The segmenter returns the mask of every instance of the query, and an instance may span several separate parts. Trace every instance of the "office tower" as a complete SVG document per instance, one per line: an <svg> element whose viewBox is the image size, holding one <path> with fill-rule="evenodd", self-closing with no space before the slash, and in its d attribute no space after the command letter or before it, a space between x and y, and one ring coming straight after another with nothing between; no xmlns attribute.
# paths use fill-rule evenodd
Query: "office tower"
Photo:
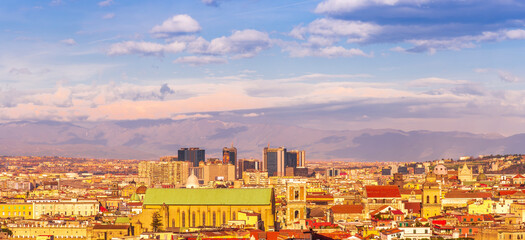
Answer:
<svg viewBox="0 0 525 240"><path fill-rule="evenodd" d="M259 164L259 160L251 159L241 159L237 161L236 172L236 177L237 179L241 179L243 175L243 171L244 172L248 170L258 170L260 169Z"/></svg>
<svg viewBox="0 0 525 240"><path fill-rule="evenodd" d="M397 172L397 173L401 173L401 174L405 175L409 174L408 169L408 167L406 166L399 166Z"/></svg>
<svg viewBox="0 0 525 240"><path fill-rule="evenodd" d="M285 172L286 162L286 148L282 147L277 148L273 148L265 147L263 150L263 171L267 171L269 176L284 176Z"/></svg>
<svg viewBox="0 0 525 240"><path fill-rule="evenodd" d="M289 167L293 167L295 168L300 167L304 167L306 166L305 159L305 151L299 150L291 150L287 152L287 161L286 166Z"/></svg>
<svg viewBox="0 0 525 240"><path fill-rule="evenodd" d="M237 149L233 146L229 148L225 147L223 149L223 164L228 164L237 165Z"/></svg>
<svg viewBox="0 0 525 240"><path fill-rule="evenodd" d="M205 151L204 149L196 148L181 148L178 152L178 161L188 161L192 163L194 168L199 166L199 162L203 161L204 163L205 159Z"/></svg>
<svg viewBox="0 0 525 240"><path fill-rule="evenodd" d="M326 176L331 177L335 177L340 175L340 170L332 167L333 168L328 168L326 171Z"/></svg>
<svg viewBox="0 0 525 240"><path fill-rule="evenodd" d="M175 161L143 161L139 163L138 169L138 173L139 177L144 178L148 178L150 184L167 184L169 185L184 184L188 176L189 165L187 162Z"/></svg>
<svg viewBox="0 0 525 240"><path fill-rule="evenodd" d="M386 167L381 170L383 171L381 171L383 176L388 176L392 175L392 168L390 167Z"/></svg>

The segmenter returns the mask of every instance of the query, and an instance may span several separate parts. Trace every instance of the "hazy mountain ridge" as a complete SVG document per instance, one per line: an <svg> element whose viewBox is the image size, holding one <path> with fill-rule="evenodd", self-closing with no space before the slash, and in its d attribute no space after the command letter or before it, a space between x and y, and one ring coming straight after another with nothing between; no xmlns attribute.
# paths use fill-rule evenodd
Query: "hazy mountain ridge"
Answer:
<svg viewBox="0 0 525 240"><path fill-rule="evenodd" d="M308 159L342 159L362 161L423 161L444 158L483 154L523 153L522 143L525 142L525 133L506 137L490 134L476 134L461 132L404 131L388 129L367 129L356 131L336 131L320 130L273 124L227 122L207 119L181 120L160 119L158 120L138 120L70 123L46 121L25 121L0 124L0 155L49 155L81 157L134 159L154 159L166 155L175 155L180 147L200 147L206 149L207 157L219 157L223 147L233 144L238 148L240 157L261 158L262 148L268 145L275 146L285 146L289 149L306 149Z"/></svg>

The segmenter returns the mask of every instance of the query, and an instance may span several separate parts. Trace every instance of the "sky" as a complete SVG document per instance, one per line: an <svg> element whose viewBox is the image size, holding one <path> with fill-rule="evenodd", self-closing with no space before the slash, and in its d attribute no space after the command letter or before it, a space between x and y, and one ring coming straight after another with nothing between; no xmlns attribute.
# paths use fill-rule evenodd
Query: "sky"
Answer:
<svg viewBox="0 0 525 240"><path fill-rule="evenodd" d="M311 0L307 1L219 0L26 0L1 0L0 8L0 122L31 120L49 120L66 122L147 119L187 119L204 118L248 122L288 124L316 129L353 130L368 128L383 129L446 131L464 131L476 133L496 133L507 135L525 132L525 2L515 0Z"/></svg>

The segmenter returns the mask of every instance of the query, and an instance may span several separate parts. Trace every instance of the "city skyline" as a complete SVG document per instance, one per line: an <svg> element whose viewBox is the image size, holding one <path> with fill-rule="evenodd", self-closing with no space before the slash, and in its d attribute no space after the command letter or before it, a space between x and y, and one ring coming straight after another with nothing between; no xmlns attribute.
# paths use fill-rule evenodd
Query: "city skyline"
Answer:
<svg viewBox="0 0 525 240"><path fill-rule="evenodd" d="M517 1L373 1L320 0L316 1L161 1L151 2L115 0L95 1L54 0L50 1L10 1L3 1L0 10L1 45L0 72L0 121L49 120L69 122L114 120L203 118L247 122L287 124L308 128L330 130L385 129L447 131L460 131L509 135L525 132L523 102L525 73L522 67L525 35L524 4Z"/></svg>

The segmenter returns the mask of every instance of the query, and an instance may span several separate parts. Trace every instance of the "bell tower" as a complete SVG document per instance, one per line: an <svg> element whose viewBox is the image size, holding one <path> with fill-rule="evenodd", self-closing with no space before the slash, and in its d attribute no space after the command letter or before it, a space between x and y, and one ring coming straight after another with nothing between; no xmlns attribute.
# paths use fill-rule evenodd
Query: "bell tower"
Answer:
<svg viewBox="0 0 525 240"><path fill-rule="evenodd" d="M422 193L422 206L421 217L427 218L440 215L441 213L441 192L440 185L436 181L436 175L431 172L427 174L425 183L423 184Z"/></svg>
<svg viewBox="0 0 525 240"><path fill-rule="evenodd" d="M290 225L302 219L306 219L306 183L287 183L286 200L287 204L286 209L286 225Z"/></svg>

